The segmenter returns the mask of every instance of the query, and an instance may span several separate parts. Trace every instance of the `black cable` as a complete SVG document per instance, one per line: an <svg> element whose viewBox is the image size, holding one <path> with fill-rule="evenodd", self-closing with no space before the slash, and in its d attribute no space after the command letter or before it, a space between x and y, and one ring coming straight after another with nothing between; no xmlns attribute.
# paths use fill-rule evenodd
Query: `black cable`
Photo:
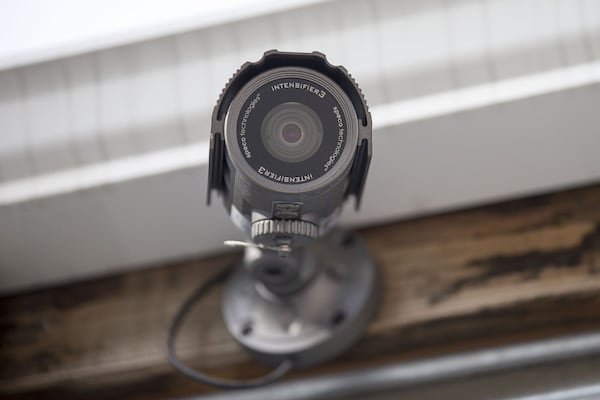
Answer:
<svg viewBox="0 0 600 400"><path fill-rule="evenodd" d="M208 375L184 365L177 355L175 349L175 340L184 319L192 307L216 285L223 282L231 272L234 266L231 266L222 270L202 283L199 288L195 290L190 297L185 300L176 314L167 332L166 345L166 353L168 360L174 368L191 379L213 386L224 389L241 389L257 387L272 383L278 380L288 373L293 367L293 362L289 359L285 359L274 369L264 376L247 380L230 380Z"/></svg>

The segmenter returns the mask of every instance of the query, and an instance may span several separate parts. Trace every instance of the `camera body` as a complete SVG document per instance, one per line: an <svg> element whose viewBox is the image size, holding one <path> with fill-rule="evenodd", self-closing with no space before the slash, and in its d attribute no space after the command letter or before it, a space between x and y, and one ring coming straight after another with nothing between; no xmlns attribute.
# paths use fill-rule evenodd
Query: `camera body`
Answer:
<svg viewBox="0 0 600 400"><path fill-rule="evenodd" d="M345 199L354 195L358 208L370 162L372 129L371 117L361 92L355 82L343 67L330 65L322 53L294 53L271 50L265 53L262 59L254 63L245 63L230 79L220 96L212 115L209 167L208 203L213 190L219 192L233 222L258 244L271 247L290 247L303 246L311 240L328 232Z"/></svg>
<svg viewBox="0 0 600 400"><path fill-rule="evenodd" d="M243 65L228 82L219 98L212 117L209 166L208 203L213 190L219 192L232 221L250 237L253 243L233 242L246 247L244 258L230 276L223 294L223 316L228 329L235 339L265 363L281 366L290 363L298 367L316 364L335 356L353 344L360 336L375 312L378 301L379 286L377 270L366 246L356 234L330 229L344 201L354 195L358 208L370 162L372 130L371 117L361 92L344 67L330 65L323 54L268 51L260 61Z"/></svg>

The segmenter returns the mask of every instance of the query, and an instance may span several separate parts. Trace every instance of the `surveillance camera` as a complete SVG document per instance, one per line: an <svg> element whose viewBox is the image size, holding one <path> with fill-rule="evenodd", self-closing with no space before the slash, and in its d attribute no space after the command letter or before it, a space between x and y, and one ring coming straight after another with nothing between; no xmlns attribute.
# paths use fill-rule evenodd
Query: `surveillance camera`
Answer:
<svg viewBox="0 0 600 400"><path fill-rule="evenodd" d="M345 199L354 195L358 208L370 162L372 130L371 118L361 91L344 67L331 65L321 53L294 53L274 51L267 51L260 61L243 65L227 83L218 100L212 115L207 203L215 190L220 194L233 222L251 238L252 242L233 242L245 247L244 259L234 268L225 269L201 286L184 304L176 316L167 336L167 352L170 362L180 371L195 380L222 388L244 388L260 386L278 380L293 368L313 365L335 357L357 341L374 315L378 304L379 284L377 269L366 245L355 234L330 228ZM227 329L236 340L263 362L274 366L272 371L261 377L243 381L218 378L187 367L176 357L174 340L184 315L195 301L206 293L211 286L228 276L223 295L222 312Z"/></svg>
<svg viewBox="0 0 600 400"><path fill-rule="evenodd" d="M208 202L213 189L220 193L231 218L251 239L252 243L236 242L246 247L243 261L230 278L224 291L223 316L228 329L235 339L264 362L279 366L274 372L278 377L283 367L311 365L333 357L352 344L365 329L376 308L378 288L376 268L363 242L352 233L330 229L344 201L354 195L358 207L371 157L372 124L365 100L354 81L343 67L330 65L323 54L268 51L257 63L245 63L229 80L219 98L212 117L209 169Z"/></svg>
<svg viewBox="0 0 600 400"><path fill-rule="evenodd" d="M354 195L358 208L370 162L372 127L370 115L361 92L352 78L343 67L331 65L321 53L300 53L268 51L260 61L243 65L228 82L220 96L212 116L209 169L208 202L214 189L221 194L232 221L260 246L284 249L305 245L311 240L328 232L345 199Z"/></svg>

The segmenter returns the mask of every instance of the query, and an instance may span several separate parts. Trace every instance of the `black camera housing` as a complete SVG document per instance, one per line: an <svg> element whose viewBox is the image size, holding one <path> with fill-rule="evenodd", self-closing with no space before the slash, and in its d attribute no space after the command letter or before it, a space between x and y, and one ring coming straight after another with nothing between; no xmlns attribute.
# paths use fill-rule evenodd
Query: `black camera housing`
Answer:
<svg viewBox="0 0 600 400"><path fill-rule="evenodd" d="M372 130L371 117L361 91L344 67L330 65L322 53L295 53L272 50L265 53L262 59L255 63L245 63L233 76L225 87L213 111L211 131L207 203L209 203L213 189L221 194L225 205L233 221L250 235L252 224L262 220L292 220L315 225L319 235L326 232L345 199L352 195L359 206L370 162L372 150ZM291 163L271 148L264 135L264 124L270 112L282 104L297 104L301 115L315 115L322 129L322 136L317 143L310 143L311 149ZM295 238L288 232L282 232L278 237L293 243Z"/></svg>

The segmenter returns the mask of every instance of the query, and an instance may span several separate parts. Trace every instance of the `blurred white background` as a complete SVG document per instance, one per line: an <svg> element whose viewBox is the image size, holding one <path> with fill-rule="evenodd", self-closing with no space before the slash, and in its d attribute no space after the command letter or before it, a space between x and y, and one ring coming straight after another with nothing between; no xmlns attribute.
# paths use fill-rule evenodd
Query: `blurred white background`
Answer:
<svg viewBox="0 0 600 400"><path fill-rule="evenodd" d="M374 157L361 212L356 215L349 206L342 217L344 224L369 224L598 181L600 177L600 0L290 0L151 1L0 0L0 291L8 291L222 251L222 240L241 237L217 200L209 209L205 200L210 113L225 82L243 62L258 60L266 49L325 52L332 63L345 65L361 86L372 111L374 123Z"/></svg>

